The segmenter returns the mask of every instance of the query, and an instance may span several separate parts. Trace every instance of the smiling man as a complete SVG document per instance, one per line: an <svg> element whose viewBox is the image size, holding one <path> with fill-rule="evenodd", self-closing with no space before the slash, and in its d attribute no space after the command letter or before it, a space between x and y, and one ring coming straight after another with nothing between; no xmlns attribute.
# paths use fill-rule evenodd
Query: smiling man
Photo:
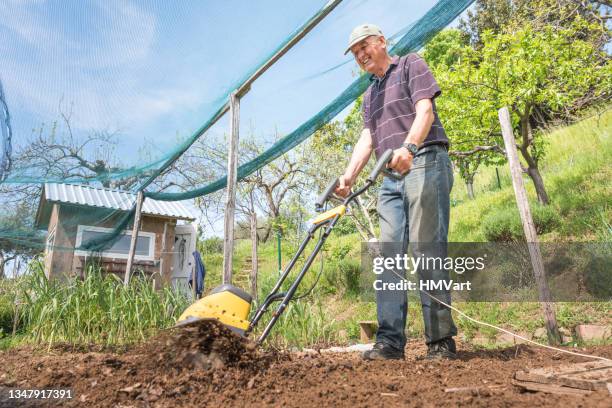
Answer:
<svg viewBox="0 0 612 408"><path fill-rule="evenodd" d="M437 114L434 100L442 92L425 62L418 54L410 54L403 57L390 56L387 51L387 42L381 30L373 24L363 24L352 31L346 53L351 52L361 68L370 74L372 83L364 94L363 103L364 128L345 172L340 178L335 194L347 196L360 171L367 163L373 150L377 158L388 149L393 149L394 154L389 167L406 176L402 181L387 177L383 179L378 201L382 256L391 257L406 253L410 241L413 256L446 256L450 201L449 197L453 182L452 167L447 153L448 139ZM407 311L407 290L376 290L378 328L374 349L363 354L365 359L403 359L406 341L405 330ZM454 358L456 351L453 337L457 332L449 309L434 301L425 293L421 293L421 298L428 358ZM446 270L418 268L419 280L437 281L450 279ZM385 283L398 283L403 281L405 270L390 269L383 272L379 277ZM450 305L450 292L440 289L428 293Z"/></svg>

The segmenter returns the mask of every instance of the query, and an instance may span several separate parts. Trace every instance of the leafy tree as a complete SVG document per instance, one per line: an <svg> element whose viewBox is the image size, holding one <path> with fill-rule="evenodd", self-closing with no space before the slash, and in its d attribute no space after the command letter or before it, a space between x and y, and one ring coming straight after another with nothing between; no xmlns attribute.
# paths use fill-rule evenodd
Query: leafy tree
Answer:
<svg viewBox="0 0 612 408"><path fill-rule="evenodd" d="M546 26L567 27L578 17L594 25L591 29L575 33L577 39L591 41L597 48L602 49L609 40L609 32L606 25L612 3L608 0L478 0L473 10L468 10L466 18L460 21L459 28L468 35L474 48L480 48L484 42L482 37L485 32L490 31L497 34L511 32L522 27L526 23L538 30Z"/></svg>
<svg viewBox="0 0 612 408"><path fill-rule="evenodd" d="M576 41L589 43L597 52L593 54L593 65L607 65L607 54L603 51L610 38L610 32L606 25L609 15L610 1L536 0L478 0L473 10L468 11L467 18L461 21L460 26L463 36L450 30L443 31L427 45L424 56L437 72L453 70L452 64L460 61L465 39L466 34L477 53L485 46L484 37L505 34L513 35L527 26L536 32L554 29L574 28L564 33L567 42ZM472 101L470 112L466 112L466 105L457 104L442 97L438 102L446 113L443 119L446 127L454 130L452 141L455 150L450 152L465 182L470 196L473 194L473 179L479 167L486 164L500 164L500 159L496 153L504 151L498 146L501 142L499 132L496 128L497 119L495 115L487 115L488 110L496 109L481 98L473 98L469 90L444 88L446 94L452 94L454 100ZM575 119L584 107L590 106L598 100L591 92L587 92L584 96L572 104L565 105L563 110L551 109L549 105L537 102L529 109L533 112L529 117L532 130L536 132L554 122L566 122ZM474 65L478 66L478 56L472 60ZM539 143L541 139L536 139L534 143Z"/></svg>
<svg viewBox="0 0 612 408"><path fill-rule="evenodd" d="M531 178L534 183L539 202L546 205L549 201L539 169L539 163L545 152L545 144L542 135L542 112L547 112L547 117L566 117L572 113L594 103L608 99L612 85L612 66L607 56L593 42L577 39L577 33L596 29L595 25L581 18L577 18L568 28L546 26L538 30L528 24L512 33L496 34L489 31L482 34L482 47L476 50L468 46L462 48L461 55L454 67L441 67L435 72L443 89L451 90L439 102L439 110L452 139L464 152L499 151L502 144L496 110L503 106L508 106L512 114L514 128L517 134L518 148L526 164L524 170ZM483 145L475 147L475 142Z"/></svg>
<svg viewBox="0 0 612 408"><path fill-rule="evenodd" d="M469 48L469 39L464 32L457 29L448 29L440 32L428 43L423 52L423 56L441 84L443 91L443 96L436 101L441 120L450 138L452 149L449 154L466 186L469 198L474 199L474 179L479 168L484 165L497 164L504 159L498 155L504 151L497 144L497 138L500 134L490 130L482 115L471 115L469 121L465 120L466 112L465 101L471 98L471 90L461 87L450 87L448 80L449 75L455 70L454 66L460 63L466 48Z"/></svg>
<svg viewBox="0 0 612 408"><path fill-rule="evenodd" d="M447 29L440 32L428 42L423 52L423 57L427 62L430 67L444 67L449 68L459 61L462 49L469 44L469 36L464 32L458 29Z"/></svg>

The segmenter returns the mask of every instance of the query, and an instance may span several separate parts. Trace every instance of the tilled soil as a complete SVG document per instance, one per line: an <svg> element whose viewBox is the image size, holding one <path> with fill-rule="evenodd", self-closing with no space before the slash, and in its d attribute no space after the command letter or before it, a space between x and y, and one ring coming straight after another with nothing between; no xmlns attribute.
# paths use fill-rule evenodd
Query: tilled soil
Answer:
<svg viewBox="0 0 612 408"><path fill-rule="evenodd" d="M291 407L332 406L411 406L418 407L463 406L502 407L514 406L587 407L610 407L612 400L607 391L580 397L524 392L510 383L514 373L520 369L550 366L587 360L560 353L524 346L495 351L473 350L467 345L460 343L460 359L453 361L428 361L419 359L425 352L424 344L416 341L409 342L404 361L364 362L357 353L317 354L260 352L251 344L214 323L207 322L162 335L145 344L120 352L71 351L65 348L55 348L50 351L21 348L0 353L0 407L29 406L146 407L176 407L287 406ZM61 400L9 400L9 389L39 389L71 389L74 398ZM612 358L612 345L589 348L586 352Z"/></svg>

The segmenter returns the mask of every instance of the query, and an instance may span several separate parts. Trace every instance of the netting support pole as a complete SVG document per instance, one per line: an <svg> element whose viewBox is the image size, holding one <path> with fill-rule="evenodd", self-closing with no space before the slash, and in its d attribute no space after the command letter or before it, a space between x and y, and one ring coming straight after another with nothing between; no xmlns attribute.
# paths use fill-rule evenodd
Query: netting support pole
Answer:
<svg viewBox="0 0 612 408"><path fill-rule="evenodd" d="M223 252L224 256L223 263L223 284L231 284L232 279L234 236L235 203L236 197L237 170L239 135L239 124L240 100L237 89L230 94L229 112L230 114L230 135L228 156L227 185L226 205L224 216L224 247Z"/></svg>
<svg viewBox="0 0 612 408"><path fill-rule="evenodd" d="M514 139L510 114L507 107L503 107L498 111L498 115L501 126L507 157L510 168L512 181L515 193L517 204L522 222L536 282L538 287L540 304L542 308L547 329L549 344L560 344L560 338L554 309L552 304L550 291L546 281L545 271L536 231L529 205L527 195L522 176L523 171L518 156L518 154L515 137Z"/></svg>
<svg viewBox="0 0 612 408"><path fill-rule="evenodd" d="M129 283L130 276L134 258L135 252L138 236L138 232L140 228L141 216L142 207L144 199L144 195L142 191L139 191L137 195L136 209L131 238L130 245L126 267L124 278L124 284L126 287Z"/></svg>
<svg viewBox="0 0 612 408"><path fill-rule="evenodd" d="M322 10L308 21L274 54L237 88L236 93L238 98L240 98L248 93L253 83L266 71L309 32L333 10L343 1L341 0L329 0ZM185 145L183 149L166 161L160 168L160 170L151 176L138 189L143 190L153 182L163 170L167 168L173 163L201 136L221 118L230 108L226 102L219 110L209 122L197 131L197 132L192 138L189 144Z"/></svg>

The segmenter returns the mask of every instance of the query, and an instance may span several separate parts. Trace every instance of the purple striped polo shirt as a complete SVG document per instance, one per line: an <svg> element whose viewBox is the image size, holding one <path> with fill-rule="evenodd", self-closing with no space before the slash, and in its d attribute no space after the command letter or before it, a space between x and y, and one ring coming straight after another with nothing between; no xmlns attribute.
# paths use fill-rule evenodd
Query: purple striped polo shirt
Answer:
<svg viewBox="0 0 612 408"><path fill-rule="evenodd" d="M416 116L415 103L424 98L432 99L434 116L434 121L428 135L424 141L423 146L434 144L444 144L448 146L448 139L438 116L434 99L441 94L441 90L424 60L417 54L413 53L402 57L396 56L392 57L392 61L384 77L371 76L372 83L365 92L363 100L364 127L368 128L372 136L374 150L377 158L388 149L398 149L404 142Z"/></svg>

